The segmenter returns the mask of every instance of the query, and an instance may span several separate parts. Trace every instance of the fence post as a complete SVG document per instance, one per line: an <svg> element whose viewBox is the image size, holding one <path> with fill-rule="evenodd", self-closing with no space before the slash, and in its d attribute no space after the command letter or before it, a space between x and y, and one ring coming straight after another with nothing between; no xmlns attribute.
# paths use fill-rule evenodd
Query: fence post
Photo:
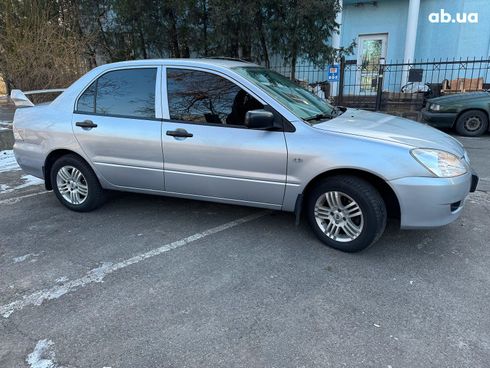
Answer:
<svg viewBox="0 0 490 368"><path fill-rule="evenodd" d="M338 88L337 105L342 105L343 99L344 80L345 62L345 58L343 55L340 60L340 68L339 83Z"/></svg>
<svg viewBox="0 0 490 368"><path fill-rule="evenodd" d="M382 97L383 87L384 67L384 58L380 58L379 64L379 68L377 82L377 93L376 98L375 111L379 111L381 109Z"/></svg>

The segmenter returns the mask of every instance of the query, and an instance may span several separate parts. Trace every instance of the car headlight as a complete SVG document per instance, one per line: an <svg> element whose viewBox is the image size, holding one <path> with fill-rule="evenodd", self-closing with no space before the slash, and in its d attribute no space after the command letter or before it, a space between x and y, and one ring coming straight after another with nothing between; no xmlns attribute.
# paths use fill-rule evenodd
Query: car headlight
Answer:
<svg viewBox="0 0 490 368"><path fill-rule="evenodd" d="M429 106L429 110L432 111L439 111L441 110L441 106L439 104L431 103Z"/></svg>
<svg viewBox="0 0 490 368"><path fill-rule="evenodd" d="M453 177L462 175L466 173L468 169L463 160L448 152L434 149L412 149L411 153L413 157L433 174L439 177Z"/></svg>

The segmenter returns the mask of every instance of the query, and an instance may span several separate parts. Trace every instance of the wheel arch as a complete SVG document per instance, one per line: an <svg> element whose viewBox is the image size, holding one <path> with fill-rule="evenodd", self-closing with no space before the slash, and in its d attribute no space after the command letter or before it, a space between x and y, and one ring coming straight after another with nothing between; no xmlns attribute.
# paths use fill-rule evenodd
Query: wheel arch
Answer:
<svg viewBox="0 0 490 368"><path fill-rule="evenodd" d="M376 188L385 202L388 215L388 217L393 218L400 219L401 210L400 209L400 203L396 194L392 187L384 179L377 175L370 172L359 169L346 168L344 169L334 169L322 173L310 180L300 195L302 199L307 197L312 188L320 181L328 177L340 175L348 175L358 177L365 180Z"/></svg>
<svg viewBox="0 0 490 368"><path fill-rule="evenodd" d="M51 181L51 170L54 163L60 158L67 155L72 155L76 156L81 160L85 162L91 167L90 163L83 157L79 154L71 150L67 149L57 149L50 152L46 158L44 163L43 170L44 177L45 183L45 187L48 191L53 189Z"/></svg>
<svg viewBox="0 0 490 368"><path fill-rule="evenodd" d="M453 122L452 127L453 128L455 128L457 122L461 115L466 112L474 110L483 112L486 115L487 119L489 122L490 123L490 116L488 111L481 107L465 107L464 109L458 112ZM488 130L490 130L490 124L488 126Z"/></svg>

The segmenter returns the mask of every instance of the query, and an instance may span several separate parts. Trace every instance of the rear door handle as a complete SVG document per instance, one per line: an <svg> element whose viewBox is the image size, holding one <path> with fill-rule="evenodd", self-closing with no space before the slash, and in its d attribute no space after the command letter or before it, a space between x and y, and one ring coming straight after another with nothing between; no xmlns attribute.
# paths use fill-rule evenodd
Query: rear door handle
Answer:
<svg viewBox="0 0 490 368"><path fill-rule="evenodd" d="M166 135L176 137L186 138L193 137L193 135L192 133L188 133L185 129L180 129L180 128L173 131L166 131Z"/></svg>
<svg viewBox="0 0 490 368"><path fill-rule="evenodd" d="M98 125L94 123L90 120L86 120L82 122L76 122L76 126L84 128L96 128Z"/></svg>

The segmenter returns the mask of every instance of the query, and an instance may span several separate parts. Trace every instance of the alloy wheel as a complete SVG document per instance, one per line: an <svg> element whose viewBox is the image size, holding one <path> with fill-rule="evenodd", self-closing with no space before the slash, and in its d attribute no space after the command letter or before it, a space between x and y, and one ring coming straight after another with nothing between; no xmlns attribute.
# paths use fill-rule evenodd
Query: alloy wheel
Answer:
<svg viewBox="0 0 490 368"><path fill-rule="evenodd" d="M66 201L71 204L76 205L82 204L87 198L88 194L88 185L86 180L84 176L81 171L76 168L72 166L67 165L60 168L58 172L56 177L57 187L59 192Z"/></svg>
<svg viewBox="0 0 490 368"><path fill-rule="evenodd" d="M338 191L329 191L320 196L317 200L315 205L314 212L315 219L317 224L326 235L333 240L340 242L350 242L357 238L362 232L364 225L364 218L363 213L359 205L353 198L342 192Z"/></svg>

